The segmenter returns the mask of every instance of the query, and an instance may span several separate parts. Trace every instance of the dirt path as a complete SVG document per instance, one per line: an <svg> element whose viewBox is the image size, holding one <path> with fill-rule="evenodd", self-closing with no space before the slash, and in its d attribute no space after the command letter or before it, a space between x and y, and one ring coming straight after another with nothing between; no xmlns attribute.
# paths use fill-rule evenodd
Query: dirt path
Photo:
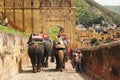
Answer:
<svg viewBox="0 0 120 80"><path fill-rule="evenodd" d="M19 74L12 79L10 80L92 80L90 78L83 73L76 73L74 69L73 70L71 63L70 65L70 61L69 60L66 64L66 69L62 72L53 70L55 69L55 63L50 63L49 61L49 68L45 68L40 72L36 73L32 73L32 67L30 66L26 69L24 69L22 73Z"/></svg>

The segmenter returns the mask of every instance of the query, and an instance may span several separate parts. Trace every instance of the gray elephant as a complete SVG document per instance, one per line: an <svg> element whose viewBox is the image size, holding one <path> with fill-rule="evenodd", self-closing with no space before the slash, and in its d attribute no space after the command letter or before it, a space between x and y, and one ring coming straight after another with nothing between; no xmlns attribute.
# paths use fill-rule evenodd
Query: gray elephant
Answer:
<svg viewBox="0 0 120 80"><path fill-rule="evenodd" d="M33 39L32 40L32 36L35 34L31 34L28 41L28 46L29 44L28 49L28 53L31 60L32 65L33 67L33 71L36 72L36 68L35 68L37 65L37 71L40 71L40 68L41 66L48 67L48 59L50 54L52 50L52 43L48 40L50 39L44 39L37 41Z"/></svg>
<svg viewBox="0 0 120 80"><path fill-rule="evenodd" d="M45 47L45 51L43 59L43 65L44 67L48 67L48 62L50 54L51 54L52 48L53 47L51 42L47 39L44 39Z"/></svg>
<svg viewBox="0 0 120 80"><path fill-rule="evenodd" d="M45 50L45 44L43 43L36 43L32 42L34 43L29 44L28 49L28 54L30 58L32 65L33 69L33 73L34 71L35 73L40 71L42 66L43 59Z"/></svg>

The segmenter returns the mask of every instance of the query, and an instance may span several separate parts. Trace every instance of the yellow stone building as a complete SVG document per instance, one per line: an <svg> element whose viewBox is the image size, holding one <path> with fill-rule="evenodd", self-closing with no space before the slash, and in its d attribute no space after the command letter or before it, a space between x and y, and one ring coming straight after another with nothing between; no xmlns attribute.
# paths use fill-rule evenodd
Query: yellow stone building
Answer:
<svg viewBox="0 0 120 80"><path fill-rule="evenodd" d="M75 12L75 5L74 0L0 0L0 10L2 9L4 13L3 17L7 17L9 20L9 25L13 28L18 29L18 30L30 33L40 33L42 31L46 33L50 32L49 31L49 28L52 27L60 26L65 28L65 32L68 34L69 38L72 43L74 42L74 30L76 21Z"/></svg>

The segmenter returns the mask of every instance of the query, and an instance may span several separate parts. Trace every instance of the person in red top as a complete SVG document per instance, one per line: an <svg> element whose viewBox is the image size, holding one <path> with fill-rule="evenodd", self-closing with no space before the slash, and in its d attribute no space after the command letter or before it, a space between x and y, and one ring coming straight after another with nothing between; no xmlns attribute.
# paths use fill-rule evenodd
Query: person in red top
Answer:
<svg viewBox="0 0 120 80"><path fill-rule="evenodd" d="M66 49L65 51L66 55L66 60L68 60L69 53L68 50L68 37L66 33L64 32L64 28L61 27L59 32L57 36L61 37L65 45Z"/></svg>
<svg viewBox="0 0 120 80"><path fill-rule="evenodd" d="M82 54L81 50L77 47L76 46L72 55L73 57L73 66L75 67L76 71L77 72L81 72L82 70L81 64L82 62L81 63L82 59Z"/></svg>
<svg viewBox="0 0 120 80"><path fill-rule="evenodd" d="M54 57L55 51L54 50L56 47L55 48L56 43L62 42L60 43L64 42L63 43L65 46L65 58L67 62L68 58L68 55L69 57L68 50L68 37L66 33L64 33L64 28L60 27L60 29L58 33L55 37L54 42L53 40L53 52L51 54L51 62L54 62ZM62 40L63 41L61 41L61 40Z"/></svg>

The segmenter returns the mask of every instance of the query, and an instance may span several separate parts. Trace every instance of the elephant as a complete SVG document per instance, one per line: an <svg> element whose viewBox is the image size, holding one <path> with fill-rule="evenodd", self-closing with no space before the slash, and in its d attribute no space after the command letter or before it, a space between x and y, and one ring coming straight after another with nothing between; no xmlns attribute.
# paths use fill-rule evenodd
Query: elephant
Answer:
<svg viewBox="0 0 120 80"><path fill-rule="evenodd" d="M58 70L63 71L63 70L65 67L65 53L64 49L56 49L54 55L55 53L56 63L56 70Z"/></svg>
<svg viewBox="0 0 120 80"><path fill-rule="evenodd" d="M42 62L44 55L45 50L44 47L45 49L45 44L43 43L38 43L32 42L34 43L29 44L28 49L28 54L30 58L32 65L33 71L34 73L39 72L41 71L42 63Z"/></svg>
<svg viewBox="0 0 120 80"><path fill-rule="evenodd" d="M66 51L65 46L65 45L60 43L58 39L55 38L54 42L53 40L53 45L51 57L51 62L54 62L54 56L56 60L56 69L54 70L58 70L63 71L64 68L65 70L65 65L66 55L65 51L66 53L65 49Z"/></svg>
<svg viewBox="0 0 120 80"><path fill-rule="evenodd" d="M49 40L45 40L44 38L45 46L45 51L43 59L43 63L42 61L44 67L48 67L48 62L50 54L51 54L52 48L53 47L51 42Z"/></svg>
<svg viewBox="0 0 120 80"><path fill-rule="evenodd" d="M27 43L28 43L29 47L28 47L28 53L31 60L32 65L35 66L33 65L35 61L34 59L37 57L32 58L32 56L35 56L36 55L38 58L40 58L40 64L41 64L41 66L43 66L43 67L48 67L48 59L51 52L52 51L52 44L48 38L43 38L43 39L39 40L36 41L36 40L32 39L32 35L35 35L35 34L31 34ZM34 71L34 67L33 67L33 71ZM34 41L36 44L33 43ZM37 56L36 53L37 53ZM40 56L40 55L42 55ZM31 43L32 43L32 44ZM39 54L39 55L38 54ZM38 61L38 60L37 60ZM42 64L41 64L42 63Z"/></svg>

